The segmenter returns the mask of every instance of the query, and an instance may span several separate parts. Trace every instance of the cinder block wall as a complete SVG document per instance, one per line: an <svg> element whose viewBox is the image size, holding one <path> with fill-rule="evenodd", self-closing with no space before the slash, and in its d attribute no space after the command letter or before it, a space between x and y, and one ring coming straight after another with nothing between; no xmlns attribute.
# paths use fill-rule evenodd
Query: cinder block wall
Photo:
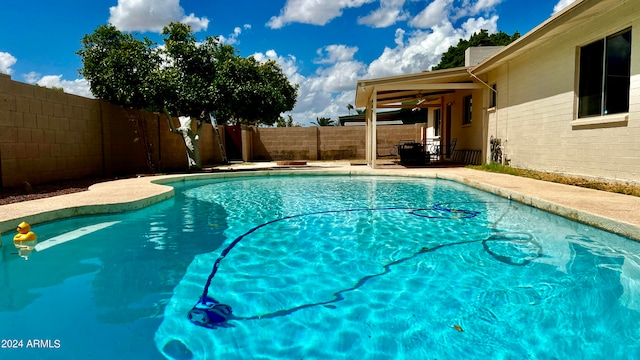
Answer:
<svg viewBox="0 0 640 360"><path fill-rule="evenodd" d="M20 186L25 181L33 184L44 183L59 180L106 176L123 176L140 173L186 171L188 164L182 136L171 133L166 117L153 113L125 110L101 100L91 99L14 81L7 75L0 75L0 187ZM221 161L220 152L210 124L206 124L201 134L200 145L202 164L211 164ZM173 118L174 124L178 125L178 120Z"/></svg>
<svg viewBox="0 0 640 360"><path fill-rule="evenodd" d="M400 142L409 141L413 141L417 142L421 141L422 129L420 128L428 126L426 123L418 123L420 124L406 125L400 125L378 126L376 130L377 134L377 148L390 147L396 147Z"/></svg>
<svg viewBox="0 0 640 360"><path fill-rule="evenodd" d="M253 127L247 130L251 132L251 136L246 137L251 139L251 155L249 159L258 161L277 160L327 160L350 159L365 159L366 135L364 126L349 126L347 127L299 127L277 128L261 128ZM390 147L395 146L401 141L406 140L419 141L423 124L414 124L412 125L403 125L381 126L377 127L377 147Z"/></svg>
<svg viewBox="0 0 640 360"><path fill-rule="evenodd" d="M318 128L314 127L265 128L250 127L251 136L246 138L251 138L252 144L251 148L252 152L250 159L259 161L276 160L317 160Z"/></svg>
<svg viewBox="0 0 640 360"><path fill-rule="evenodd" d="M366 137L365 128L361 126L340 127L332 126L330 127L317 127L319 135L318 146L319 159L324 160L353 159L363 159L365 156Z"/></svg>
<svg viewBox="0 0 640 360"><path fill-rule="evenodd" d="M95 100L68 94L58 91L13 81L6 75L0 75L0 153L2 186L16 186L26 181L32 183L42 183L62 179L101 175L103 167L103 137L99 102Z"/></svg>
<svg viewBox="0 0 640 360"><path fill-rule="evenodd" d="M180 172L188 170L188 162L184 142L182 136L171 132L166 115L125 109L106 103L102 110L109 113L104 117L109 120L112 134L118 134L111 137L109 153L113 156L110 162L112 167L111 171L114 176L139 173ZM212 124L204 124L199 141L201 160L203 165L218 163L221 161L220 151L214 139ZM172 118L175 127L180 126L178 118ZM193 128L194 133L196 129L195 122Z"/></svg>

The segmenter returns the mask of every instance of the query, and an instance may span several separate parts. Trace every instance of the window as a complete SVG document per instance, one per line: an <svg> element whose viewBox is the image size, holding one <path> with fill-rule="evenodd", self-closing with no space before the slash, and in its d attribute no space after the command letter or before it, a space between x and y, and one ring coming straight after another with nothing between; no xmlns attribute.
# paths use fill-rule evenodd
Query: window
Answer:
<svg viewBox="0 0 640 360"><path fill-rule="evenodd" d="M600 116L611 114L628 112L629 106L630 73L631 57L631 28L587 45L580 48L579 91L579 102L578 117Z"/></svg>
<svg viewBox="0 0 640 360"><path fill-rule="evenodd" d="M497 106L497 84L493 84L492 86L491 84L491 92L489 108L493 108Z"/></svg>
<svg viewBox="0 0 640 360"><path fill-rule="evenodd" d="M471 124L472 120L472 97L470 94L469 96L465 96L463 99L463 107L464 105L463 112L463 125Z"/></svg>
<svg viewBox="0 0 640 360"><path fill-rule="evenodd" d="M434 115L434 136L440 136L441 118L441 109L435 109L433 113Z"/></svg>

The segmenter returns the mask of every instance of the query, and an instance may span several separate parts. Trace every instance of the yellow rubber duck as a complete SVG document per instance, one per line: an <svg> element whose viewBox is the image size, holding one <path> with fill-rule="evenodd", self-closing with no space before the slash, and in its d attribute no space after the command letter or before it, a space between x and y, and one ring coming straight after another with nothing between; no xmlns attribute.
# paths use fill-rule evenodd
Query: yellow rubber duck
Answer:
<svg viewBox="0 0 640 360"><path fill-rule="evenodd" d="M31 228L29 224L25 222L23 222L18 225L17 229L15 229L19 232L13 238L14 242L23 242L36 241L37 237L35 233L31 231Z"/></svg>

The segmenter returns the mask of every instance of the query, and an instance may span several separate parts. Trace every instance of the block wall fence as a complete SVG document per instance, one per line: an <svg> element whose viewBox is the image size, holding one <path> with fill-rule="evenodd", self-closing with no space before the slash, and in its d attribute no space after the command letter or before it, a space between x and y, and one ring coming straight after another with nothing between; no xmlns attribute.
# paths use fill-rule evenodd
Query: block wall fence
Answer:
<svg viewBox="0 0 640 360"><path fill-rule="evenodd" d="M138 111L128 111L104 101L74 95L55 90L14 81L7 75L0 74L0 188L20 186L25 182L36 184L62 180L96 177L122 177L143 173L187 171L188 164L181 136L171 133L166 117L153 113ZM206 125L200 143L203 163L212 163L221 160L211 125ZM173 119L176 125L179 120Z"/></svg>
<svg viewBox="0 0 640 360"><path fill-rule="evenodd" d="M251 145L248 160L328 160L365 159L366 135L365 126L332 126L329 127L262 128L252 127L244 130L245 138ZM395 147L399 142L404 140L419 141L421 137L421 127L426 124L413 124L411 125L403 125L381 126L377 127L377 147L382 151L388 152L388 148Z"/></svg>
<svg viewBox="0 0 640 360"><path fill-rule="evenodd" d="M159 114L134 110L126 110L102 100L92 99L65 93L60 91L14 81L7 75L0 74L0 188L20 186L25 182L37 184L55 181L93 177L124 177L138 174L184 172L189 168L182 138L170 132L166 118ZM361 126L346 127L311 127L275 128L243 127L243 161L365 159L365 128ZM377 129L379 147L392 147L402 140L420 140L421 124L407 125L381 126ZM203 166L222 163L218 141L211 124L205 124L199 143Z"/></svg>

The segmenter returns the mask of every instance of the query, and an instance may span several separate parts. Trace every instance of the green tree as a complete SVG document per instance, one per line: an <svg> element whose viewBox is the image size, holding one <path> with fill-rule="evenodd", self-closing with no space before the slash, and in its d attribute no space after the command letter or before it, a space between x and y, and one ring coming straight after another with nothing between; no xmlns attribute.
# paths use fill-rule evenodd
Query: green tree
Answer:
<svg viewBox="0 0 640 360"><path fill-rule="evenodd" d="M298 85L292 85L277 63L271 60L264 63L260 63L252 57L244 58L233 56L220 65L217 88L217 101L216 116L224 123L236 123L256 125L261 124L271 126L277 122L283 112L292 110L296 102Z"/></svg>
<svg viewBox="0 0 640 360"><path fill-rule="evenodd" d="M62 92L64 92L64 88L62 87L60 87L52 86L50 89ZM35 83L34 86L38 87L42 87L46 88L46 86L42 86L37 83Z"/></svg>
<svg viewBox="0 0 640 360"><path fill-rule="evenodd" d="M349 115L351 115L351 112L354 108L355 107L351 104L347 104L347 106L346 106L348 110Z"/></svg>
<svg viewBox="0 0 640 360"><path fill-rule="evenodd" d="M276 126L279 127L299 127L302 125L293 122L293 118L291 114L288 114L286 119L282 116L280 116L278 120L276 122Z"/></svg>
<svg viewBox="0 0 640 360"><path fill-rule="evenodd" d="M190 170L199 170L201 166L198 142L204 124L210 121L210 115L214 114L223 122L230 119L239 122L260 122L270 125L276 121L280 113L293 108L297 94L297 86L292 86L275 62L259 63L253 58L245 59L237 56L232 46L219 44L216 37L208 37L202 42L197 42L189 25L171 22L162 32L165 47L161 47L146 38L140 40L121 32L111 25L100 25L92 34L83 36L81 49L77 52L82 58L83 68L78 71L90 82L91 93L97 97L128 109L141 109L163 113L166 117L172 132L182 136L188 155ZM172 117L178 117L181 123L176 128ZM192 125L195 120L196 126L195 132Z"/></svg>
<svg viewBox="0 0 640 360"><path fill-rule="evenodd" d="M469 40L460 39L456 46L450 46L447 52L443 53L440 63L432 68L435 70L459 67L463 67L465 63L465 52L467 48L477 46L506 46L520 37L520 33L516 31L513 35L509 35L506 33L501 31L493 34L488 34L488 30L483 29L478 33L474 33Z"/></svg>
<svg viewBox="0 0 640 360"><path fill-rule="evenodd" d="M316 118L316 122L312 122L313 125L318 126L334 126L336 125L335 121L329 118L323 117L319 117L321 118Z"/></svg>
<svg viewBox="0 0 640 360"><path fill-rule="evenodd" d="M150 103L158 95L155 93L157 76L153 76L158 72L161 62L160 53L152 47L156 45L146 38L142 40L135 39L132 35L122 33L113 26L102 25L97 28L93 34L84 36L82 40L82 49L77 52L82 57L83 67L78 72L90 82L90 90L94 96L124 107L141 109L148 108Z"/></svg>

